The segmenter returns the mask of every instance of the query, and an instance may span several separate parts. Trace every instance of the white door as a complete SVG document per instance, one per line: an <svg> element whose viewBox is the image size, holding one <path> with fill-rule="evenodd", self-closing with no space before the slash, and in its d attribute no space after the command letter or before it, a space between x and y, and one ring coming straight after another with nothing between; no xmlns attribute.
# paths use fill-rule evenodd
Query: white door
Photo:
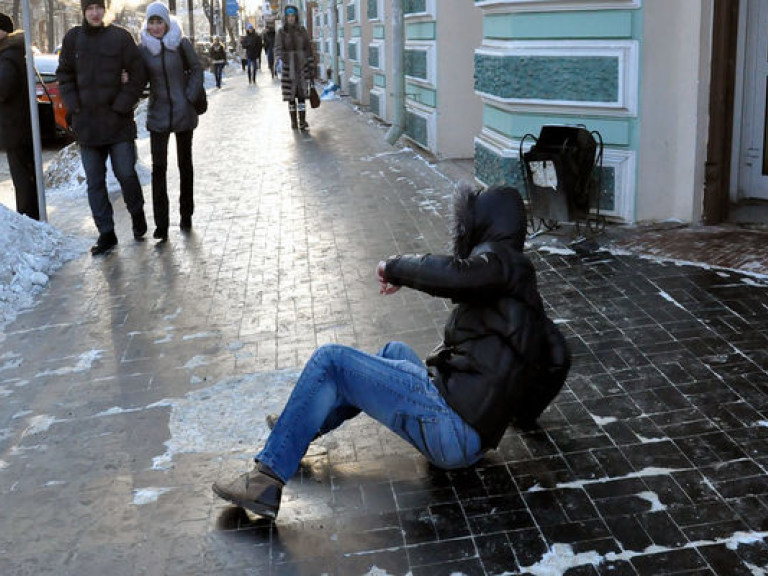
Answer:
<svg viewBox="0 0 768 576"><path fill-rule="evenodd" d="M746 56L745 66L741 153L739 175L739 189L741 198L756 198L768 200L768 21L768 0L748 0Z"/></svg>

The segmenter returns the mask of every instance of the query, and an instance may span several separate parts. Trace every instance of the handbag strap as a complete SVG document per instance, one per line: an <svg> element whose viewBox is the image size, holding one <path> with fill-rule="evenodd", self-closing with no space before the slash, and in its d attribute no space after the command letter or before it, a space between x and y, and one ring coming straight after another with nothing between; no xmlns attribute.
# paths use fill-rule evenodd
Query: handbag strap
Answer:
<svg viewBox="0 0 768 576"><path fill-rule="evenodd" d="M182 60L184 72L187 73L190 71L190 67L188 57L186 53L186 44L191 42L186 38L182 38L180 45L180 49L181 47L180 53Z"/></svg>

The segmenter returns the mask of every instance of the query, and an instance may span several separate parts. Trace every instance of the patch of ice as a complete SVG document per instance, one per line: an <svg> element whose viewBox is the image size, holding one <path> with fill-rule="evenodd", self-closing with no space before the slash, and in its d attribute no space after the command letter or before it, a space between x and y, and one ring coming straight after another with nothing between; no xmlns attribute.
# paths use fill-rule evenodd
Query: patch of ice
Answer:
<svg viewBox="0 0 768 576"><path fill-rule="evenodd" d="M613 423L619 420L615 417L602 417L594 414L590 414L590 415L598 426L603 426L607 424Z"/></svg>
<svg viewBox="0 0 768 576"><path fill-rule="evenodd" d="M687 309L678 302L670 295L666 292L664 291L660 291L659 294L663 298L668 301L672 303L679 308L683 310Z"/></svg>
<svg viewBox="0 0 768 576"><path fill-rule="evenodd" d="M173 313L163 316L164 321L165 320L172 320L178 317L182 311L182 307L177 307L175 311Z"/></svg>
<svg viewBox="0 0 768 576"><path fill-rule="evenodd" d="M48 430L52 424L56 422L56 418L48 415L37 415L29 419L27 427L22 434L23 437L34 435Z"/></svg>
<svg viewBox="0 0 768 576"><path fill-rule="evenodd" d="M160 495L170 492L173 488L164 488L150 487L146 488L133 490L133 505L145 505L149 503L157 501Z"/></svg>
<svg viewBox="0 0 768 576"><path fill-rule="evenodd" d="M537 564L531 566L523 567L521 572L538 576L560 576L565 573L568 569L589 564L596 566L602 562L602 558L596 551L584 552L575 555L573 549L569 544L556 543L552 547L541 559Z"/></svg>
<svg viewBox="0 0 768 576"><path fill-rule="evenodd" d="M662 442L667 440L669 439L665 437L655 438L647 438L642 436L642 435L635 433L635 436L639 439L641 443L646 444L657 443Z"/></svg>
<svg viewBox="0 0 768 576"><path fill-rule="evenodd" d="M187 369L192 370L199 367L208 365L208 363L203 356L196 355L187 362L183 367Z"/></svg>
<svg viewBox="0 0 768 576"><path fill-rule="evenodd" d="M207 338L217 336L217 333L213 332L200 332L202 333L197 333L183 336L182 339L184 342L189 340Z"/></svg>
<svg viewBox="0 0 768 576"><path fill-rule="evenodd" d="M48 370L36 374L36 377L41 377L51 375L65 375L75 373L81 373L89 371L92 367L93 362L101 357L104 351L105 350L92 350L78 356L78 362L73 366L65 367L54 370Z"/></svg>
<svg viewBox="0 0 768 576"><path fill-rule="evenodd" d="M636 494L636 496L651 503L651 507L649 511L653 512L666 510L667 507L660 501L657 494L650 491L646 491Z"/></svg>
<svg viewBox="0 0 768 576"><path fill-rule="evenodd" d="M538 247L538 251L556 255L569 256L576 255L575 251L569 248L565 248L561 247L547 245L543 245Z"/></svg>
<svg viewBox="0 0 768 576"><path fill-rule="evenodd" d="M219 455L237 453L251 453L265 441L269 431L264 420L267 414L281 412L300 373L295 370L283 370L274 372L249 374L221 381L210 387L190 392L182 399L163 399L162 404L171 407L169 425L170 439L165 442L167 452L154 458L152 469L162 470L171 467L175 455L183 453L203 453ZM157 406L161 403L156 403L150 406Z"/></svg>
<svg viewBox="0 0 768 576"><path fill-rule="evenodd" d="M0 356L0 361L4 362L0 366L0 371L18 368L23 362L23 357L19 354L11 352L6 352Z"/></svg>

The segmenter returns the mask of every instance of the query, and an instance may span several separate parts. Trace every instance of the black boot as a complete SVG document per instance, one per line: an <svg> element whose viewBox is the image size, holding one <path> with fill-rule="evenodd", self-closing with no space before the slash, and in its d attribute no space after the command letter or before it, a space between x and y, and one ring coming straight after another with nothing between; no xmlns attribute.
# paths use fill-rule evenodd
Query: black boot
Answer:
<svg viewBox="0 0 768 576"><path fill-rule="evenodd" d="M299 126L298 127L297 113L295 109L290 109L289 111L291 119L291 127L293 130L297 130Z"/></svg>
<svg viewBox="0 0 768 576"><path fill-rule="evenodd" d="M299 125L301 130L304 131L308 130L309 126L309 125L306 120L306 111L302 111L304 110L298 112L299 118Z"/></svg>
<svg viewBox="0 0 768 576"><path fill-rule="evenodd" d="M142 209L142 212L132 216L132 226L134 238L137 240L143 239L142 238L147 231L147 223L145 215Z"/></svg>
<svg viewBox="0 0 768 576"><path fill-rule="evenodd" d="M250 472L242 475L227 483L216 482L211 486L216 495L254 513L268 518L275 519L278 513L281 499L282 490L284 483L268 472L272 472L259 464Z"/></svg>
<svg viewBox="0 0 768 576"><path fill-rule="evenodd" d="M182 232L190 232L192 228L192 221L191 216L182 216L180 222L180 228Z"/></svg>
<svg viewBox="0 0 768 576"><path fill-rule="evenodd" d="M107 252L117 245L118 241L114 231L100 234L98 240L91 248L91 252L93 256L101 255Z"/></svg>
<svg viewBox="0 0 768 576"><path fill-rule="evenodd" d="M153 238L158 239L164 242L168 240L168 230L167 228L163 228L157 227L159 228L156 228L153 234Z"/></svg>

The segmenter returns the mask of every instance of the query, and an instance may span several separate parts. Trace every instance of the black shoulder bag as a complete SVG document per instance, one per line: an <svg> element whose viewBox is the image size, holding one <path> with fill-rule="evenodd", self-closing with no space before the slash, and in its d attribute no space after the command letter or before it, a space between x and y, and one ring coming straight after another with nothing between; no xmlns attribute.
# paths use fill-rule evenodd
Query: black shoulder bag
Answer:
<svg viewBox="0 0 768 576"><path fill-rule="evenodd" d="M203 84L192 102L194 108L198 116L204 114L207 110L208 106L206 90ZM183 39L180 47L186 81L188 82L191 75L191 70L186 52L186 48Z"/></svg>

